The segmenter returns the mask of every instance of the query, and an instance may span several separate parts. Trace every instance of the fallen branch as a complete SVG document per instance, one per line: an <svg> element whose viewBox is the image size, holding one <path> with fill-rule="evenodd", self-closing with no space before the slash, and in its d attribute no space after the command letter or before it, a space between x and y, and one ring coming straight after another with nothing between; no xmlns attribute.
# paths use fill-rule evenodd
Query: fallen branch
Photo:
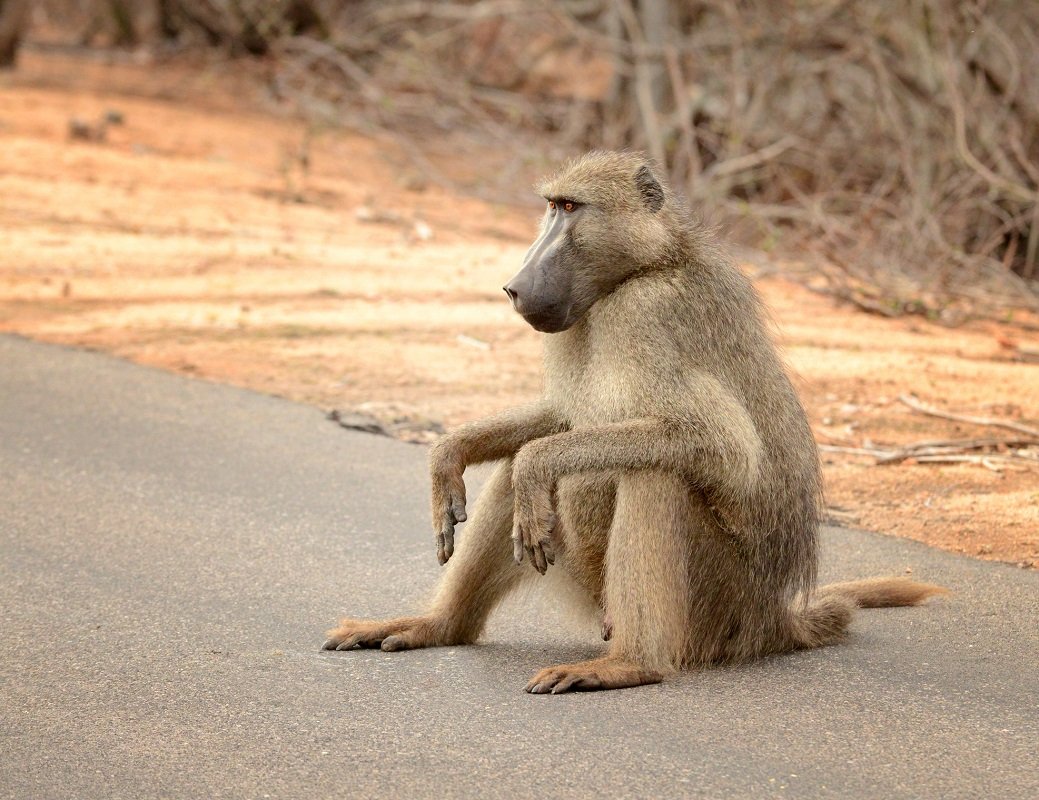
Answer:
<svg viewBox="0 0 1039 800"><path fill-rule="evenodd" d="M928 456L917 458L918 463L970 463L980 465L991 471L999 473L1003 469L995 462L1008 460L991 456L950 455L946 456Z"/></svg>
<svg viewBox="0 0 1039 800"><path fill-rule="evenodd" d="M1039 429L1034 428L1009 420L963 415L943 411L924 404L911 395L899 395L899 401L916 411L927 415L949 420L990 427L1000 427L1016 431L1034 439L1039 443Z"/></svg>
<svg viewBox="0 0 1039 800"><path fill-rule="evenodd" d="M852 455L868 456L876 458L888 457L893 454L893 451L868 448L849 447L824 444L817 444L818 449L822 452L827 452Z"/></svg>
<svg viewBox="0 0 1039 800"><path fill-rule="evenodd" d="M888 456L878 457L877 464L897 463L911 458L920 461L927 459L937 459L949 456L969 455L971 451L984 450L997 451L991 455L1016 457L1016 451L1007 452L1009 448L1035 446L1039 445L1039 439L1001 439L953 440L917 443L899 449Z"/></svg>
<svg viewBox="0 0 1039 800"><path fill-rule="evenodd" d="M996 462L1017 463L1023 462L1039 464L1039 450L1030 450L1026 448L1039 448L1039 438L994 439L941 440L920 442L900 447L857 447L833 445L820 443L818 447L821 452L826 452L875 458L875 465L890 465L912 460L918 463L975 463L997 471ZM989 452L978 453L978 449Z"/></svg>

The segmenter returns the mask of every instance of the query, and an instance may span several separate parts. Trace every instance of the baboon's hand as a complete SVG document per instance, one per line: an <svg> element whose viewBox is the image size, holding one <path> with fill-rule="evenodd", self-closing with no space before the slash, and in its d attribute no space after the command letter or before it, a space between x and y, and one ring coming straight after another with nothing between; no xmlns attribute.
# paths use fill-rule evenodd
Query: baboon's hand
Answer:
<svg viewBox="0 0 1039 800"><path fill-rule="evenodd" d="M444 566L451 557L454 549L454 525L466 521L466 492L463 477L464 465L452 452L449 446L435 446L431 452L432 504L432 519L437 549L437 557L440 564Z"/></svg>
<svg viewBox="0 0 1039 800"><path fill-rule="evenodd" d="M514 558L517 564L522 564L525 555L529 557L531 563L540 574L545 574L548 566L555 563L555 537L557 521L553 491L554 482L547 479L542 470L537 469L535 458L525 456L522 450L514 462L513 479L515 504L513 517L514 525L513 532Z"/></svg>

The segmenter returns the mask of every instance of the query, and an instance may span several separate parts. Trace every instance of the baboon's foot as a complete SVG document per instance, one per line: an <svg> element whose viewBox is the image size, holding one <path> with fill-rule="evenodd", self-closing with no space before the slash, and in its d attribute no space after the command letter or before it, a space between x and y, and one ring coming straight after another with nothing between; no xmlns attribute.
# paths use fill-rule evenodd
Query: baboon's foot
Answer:
<svg viewBox="0 0 1039 800"><path fill-rule="evenodd" d="M543 694L547 693L556 694L572 691L582 691L624 688L660 682L663 677L662 673L646 669L632 662L611 656L598 659L546 668L537 673L525 688L528 693Z"/></svg>
<svg viewBox="0 0 1039 800"><path fill-rule="evenodd" d="M348 618L341 620L340 625L327 633L328 638L321 647L325 650L348 650L355 647L366 648L381 648L384 652L464 643L457 637L452 637L441 622L431 617L402 617L389 620L364 620Z"/></svg>

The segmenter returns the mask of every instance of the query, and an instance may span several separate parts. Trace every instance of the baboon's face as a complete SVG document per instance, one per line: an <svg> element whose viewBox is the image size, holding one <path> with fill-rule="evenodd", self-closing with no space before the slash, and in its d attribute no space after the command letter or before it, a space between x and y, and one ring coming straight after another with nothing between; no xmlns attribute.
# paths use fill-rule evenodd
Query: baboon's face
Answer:
<svg viewBox="0 0 1039 800"><path fill-rule="evenodd" d="M539 235L526 254L522 269L504 287L515 309L536 330L550 333L563 331L572 326L594 301L586 302L587 291L581 285L580 265L581 257L578 234L582 222L595 213L595 209L565 198L549 199Z"/></svg>
<svg viewBox="0 0 1039 800"><path fill-rule="evenodd" d="M562 332L575 324L599 300L640 269L658 259L666 234L658 213L665 202L663 191L646 166L631 167L628 156L617 156L622 161L608 173L598 161L588 165L589 158L575 163L558 178L545 184L546 208L539 235L525 256L522 269L503 287L517 312L536 330L548 333Z"/></svg>

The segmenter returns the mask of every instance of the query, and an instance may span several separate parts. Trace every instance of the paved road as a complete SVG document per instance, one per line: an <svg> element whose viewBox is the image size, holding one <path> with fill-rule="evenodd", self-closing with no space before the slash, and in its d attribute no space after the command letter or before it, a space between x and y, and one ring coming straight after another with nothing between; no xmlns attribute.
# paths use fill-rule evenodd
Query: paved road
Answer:
<svg viewBox="0 0 1039 800"><path fill-rule="evenodd" d="M955 587L957 599L925 608L862 612L848 645L679 677L662 685L619 692L548 697L525 695L521 689L536 668L596 651L594 636L569 634L539 598L502 610L481 647L391 653L319 653L323 631L343 612L384 616L413 606L429 591L438 573L427 522L423 449L335 428L316 409L138 367L105 357L0 336L0 798L184 797L633 797L1034 798L1039 796L1039 678L1039 574L950 556L912 543L849 531L826 532L823 575L826 580L904 571Z"/></svg>

